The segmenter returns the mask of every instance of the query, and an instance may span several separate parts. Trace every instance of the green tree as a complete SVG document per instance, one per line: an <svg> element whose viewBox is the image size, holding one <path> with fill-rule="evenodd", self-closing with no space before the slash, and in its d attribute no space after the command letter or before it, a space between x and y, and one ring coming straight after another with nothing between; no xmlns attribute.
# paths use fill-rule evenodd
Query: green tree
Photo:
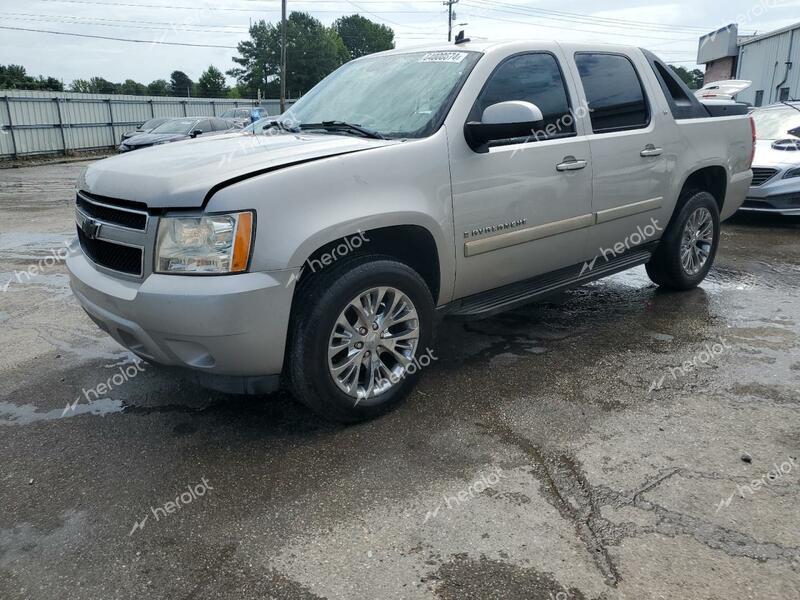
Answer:
<svg viewBox="0 0 800 600"><path fill-rule="evenodd" d="M338 33L310 15L302 12L292 12L287 21L287 91L305 93L331 72L350 59L350 54ZM280 87L280 24L266 23L263 19L250 27L250 39L239 43L238 48L239 56L232 58L238 66L227 73L236 78L241 90L251 97L255 97L260 89L266 97L277 97Z"/></svg>
<svg viewBox="0 0 800 600"><path fill-rule="evenodd" d="M70 91L74 92L85 93L90 93L91 89L90 82L85 79L75 79L70 85Z"/></svg>
<svg viewBox="0 0 800 600"><path fill-rule="evenodd" d="M203 97L212 98L224 97L228 91L224 74L212 64L200 77L197 84L198 95Z"/></svg>
<svg viewBox="0 0 800 600"><path fill-rule="evenodd" d="M113 94L117 93L118 85L101 77L92 77L89 81L89 92L97 94Z"/></svg>
<svg viewBox="0 0 800 600"><path fill-rule="evenodd" d="M121 94L132 95L147 95L147 86L131 79L128 79L118 86L117 93Z"/></svg>
<svg viewBox="0 0 800 600"><path fill-rule="evenodd" d="M21 89L40 90L63 91L63 85L59 80L52 77L45 78L41 76L35 77L29 76L23 66L13 65L0 65L0 88L5 89Z"/></svg>
<svg viewBox="0 0 800 600"><path fill-rule="evenodd" d="M703 72L698 69L694 69L690 71L684 67L676 65L670 65L670 67L686 84L689 88L695 90L700 88L703 84L704 76Z"/></svg>
<svg viewBox="0 0 800 600"><path fill-rule="evenodd" d="M373 53L393 49L395 45L394 40L394 33L392 29L384 25L376 23L358 14L348 16L337 19L332 26L342 39L352 58L356 58Z"/></svg>
<svg viewBox="0 0 800 600"><path fill-rule="evenodd" d="M176 70L172 72L170 83L170 95L177 97L185 97L191 95L194 85L193 81L184 72Z"/></svg>
<svg viewBox="0 0 800 600"><path fill-rule="evenodd" d="M165 96L169 95L170 88L170 84L166 80L162 79L158 79L151 82L147 87L147 94L155 96Z"/></svg>

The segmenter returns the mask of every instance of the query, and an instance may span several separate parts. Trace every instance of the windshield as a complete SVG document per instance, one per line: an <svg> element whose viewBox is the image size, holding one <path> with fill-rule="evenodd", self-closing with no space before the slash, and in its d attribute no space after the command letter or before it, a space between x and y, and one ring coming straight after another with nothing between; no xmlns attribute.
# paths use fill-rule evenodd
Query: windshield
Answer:
<svg viewBox="0 0 800 600"><path fill-rule="evenodd" d="M156 134L189 134L193 129L198 120L188 119L177 119L175 120L170 120L155 128L151 133Z"/></svg>
<svg viewBox="0 0 800 600"><path fill-rule="evenodd" d="M163 123L169 119L163 118L154 118L156 119L151 119L142 124L141 129L147 131L153 129L159 125Z"/></svg>
<svg viewBox="0 0 800 600"><path fill-rule="evenodd" d="M752 113L756 126L756 131L757 139L765 140L792 139L792 135L788 133L789 130L800 127L800 110L788 106L778 108L773 108L757 110Z"/></svg>
<svg viewBox="0 0 800 600"><path fill-rule="evenodd" d="M341 121L362 126L387 137L424 137L432 134L439 125L456 93L481 55L475 52L459 51L437 51L386 55L359 59L346 64L327 77L293 105L280 119L294 125L320 123L328 121Z"/></svg>

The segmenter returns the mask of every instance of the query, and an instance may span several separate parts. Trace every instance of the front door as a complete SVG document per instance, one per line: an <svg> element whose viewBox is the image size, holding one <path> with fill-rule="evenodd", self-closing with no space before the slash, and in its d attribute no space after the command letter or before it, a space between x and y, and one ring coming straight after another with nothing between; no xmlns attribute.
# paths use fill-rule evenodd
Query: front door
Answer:
<svg viewBox="0 0 800 600"><path fill-rule="evenodd" d="M571 95L566 84L559 57L550 52L532 52L515 55L504 60L489 77L469 116L469 120L480 120L484 108L499 102L517 100L532 102L540 108L545 118L541 128L527 137L493 142L486 152L474 152L465 142L462 131L449 131L457 264L455 298L460 298L578 263L586 259L586 232L593 224L592 207L592 170L589 145L572 111Z"/></svg>

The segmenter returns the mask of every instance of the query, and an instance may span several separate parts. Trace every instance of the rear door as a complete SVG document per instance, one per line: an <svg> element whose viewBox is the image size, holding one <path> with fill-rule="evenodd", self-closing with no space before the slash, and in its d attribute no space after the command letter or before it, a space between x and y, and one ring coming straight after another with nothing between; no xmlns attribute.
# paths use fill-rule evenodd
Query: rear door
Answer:
<svg viewBox="0 0 800 600"><path fill-rule="evenodd" d="M533 51L516 54L502 60L488 78L467 119L480 121L484 108L499 102L517 100L532 102L542 110L545 120L541 128L526 137L493 142L486 152L475 152L465 143L463 129L449 131L457 268L455 297L459 298L579 263L585 258L586 232L593 222L591 212L591 166L589 162L589 145L573 115L573 93L562 67L563 56L553 52Z"/></svg>
<svg viewBox="0 0 800 600"><path fill-rule="evenodd" d="M593 170L592 210L596 215L596 223L591 232L593 255L611 256L605 251L614 247L626 250L641 243L658 239L660 234L653 221L667 201L664 196L676 162L667 158L663 128L656 126L661 115L655 114L657 103L652 102L643 78L631 57L621 53L582 51L575 53L573 67L580 84L585 117L591 130L589 140ZM667 223L659 223L655 224L663 228Z"/></svg>

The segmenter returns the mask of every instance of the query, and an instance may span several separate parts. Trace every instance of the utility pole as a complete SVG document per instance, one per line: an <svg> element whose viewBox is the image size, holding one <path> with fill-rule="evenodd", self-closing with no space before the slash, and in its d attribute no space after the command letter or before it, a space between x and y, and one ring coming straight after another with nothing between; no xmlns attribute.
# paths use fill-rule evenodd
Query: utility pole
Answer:
<svg viewBox="0 0 800 600"><path fill-rule="evenodd" d="M445 0L442 4L448 7L448 42L452 41L452 24L456 17L453 12L453 5L459 2L459 0Z"/></svg>
<svg viewBox="0 0 800 600"><path fill-rule="evenodd" d="M281 114L285 112L286 78L286 25L287 0L282 0L281 38L281 64L280 87L280 110Z"/></svg>

